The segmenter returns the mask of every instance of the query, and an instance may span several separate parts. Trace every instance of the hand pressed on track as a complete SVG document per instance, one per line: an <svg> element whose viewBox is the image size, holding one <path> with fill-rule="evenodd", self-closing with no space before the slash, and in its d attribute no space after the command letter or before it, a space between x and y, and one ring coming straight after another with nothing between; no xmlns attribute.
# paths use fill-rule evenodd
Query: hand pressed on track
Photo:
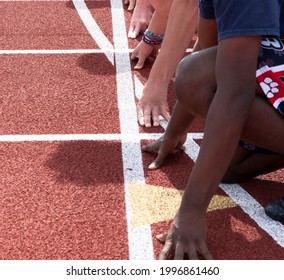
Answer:
<svg viewBox="0 0 284 280"><path fill-rule="evenodd" d="M186 139L186 134L181 135L183 136L177 136L169 138L164 135L160 138L154 142L145 146L142 147L142 150L146 152L153 153L158 153L158 155L154 161L150 164L148 168L151 169L157 169L162 166L164 162L168 155L176 151L179 151L184 150L183 144L185 143Z"/></svg>
<svg viewBox="0 0 284 280"><path fill-rule="evenodd" d="M153 14L152 7L150 6L144 7L146 6L141 7L138 5L137 5L134 10L131 18L130 25L128 33L128 37L133 39L137 37L140 34L138 33L143 33L147 28L149 24Z"/></svg>
<svg viewBox="0 0 284 280"><path fill-rule="evenodd" d="M138 60L137 64L134 67L135 70L139 70L143 68L145 63L146 59L150 58L151 60L155 60L156 56L157 56L158 48L152 45L147 44L142 41L136 46L136 47L132 53L131 58L133 60Z"/></svg>
<svg viewBox="0 0 284 280"><path fill-rule="evenodd" d="M168 111L167 98L167 86L162 83L157 84L147 81L147 82L143 90L142 95L139 100L137 104L137 118L140 125L145 127L158 126L160 125L160 121L159 116L162 116L166 121L170 121L170 115Z"/></svg>
<svg viewBox="0 0 284 280"><path fill-rule="evenodd" d="M198 260L199 256L207 260L212 260L213 257L206 244L206 232L207 228L206 223L206 214L201 212L193 214L187 211L181 211L180 208L173 221L167 234L161 234L157 236L157 239L163 243L164 243L164 247L160 253L159 258L161 260L175 259L176 260L183 260L187 256L191 260Z"/></svg>

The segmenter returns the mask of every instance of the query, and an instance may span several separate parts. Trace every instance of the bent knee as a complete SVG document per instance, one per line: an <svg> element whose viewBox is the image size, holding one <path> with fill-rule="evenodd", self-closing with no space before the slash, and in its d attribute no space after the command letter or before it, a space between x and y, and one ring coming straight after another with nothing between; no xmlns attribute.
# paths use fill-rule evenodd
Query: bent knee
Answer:
<svg viewBox="0 0 284 280"><path fill-rule="evenodd" d="M215 67L216 54L217 48L214 47L191 54L183 59L179 64L176 72L175 87L176 96L180 103L195 115L198 116L204 117L211 102L214 96L216 90Z"/></svg>
<svg viewBox="0 0 284 280"><path fill-rule="evenodd" d="M197 59L195 58L195 54L192 54L182 59L177 68L175 80L175 90L177 99L182 103L187 99L190 94L190 99L194 98L194 95L197 90L198 92L198 87L200 87L200 80L198 68L199 67Z"/></svg>

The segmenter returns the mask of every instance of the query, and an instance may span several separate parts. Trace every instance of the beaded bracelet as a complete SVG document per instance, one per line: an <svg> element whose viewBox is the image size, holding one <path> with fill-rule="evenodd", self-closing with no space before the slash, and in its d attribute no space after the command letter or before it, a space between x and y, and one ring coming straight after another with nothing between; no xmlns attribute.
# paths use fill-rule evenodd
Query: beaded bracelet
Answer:
<svg viewBox="0 0 284 280"><path fill-rule="evenodd" d="M152 45L161 45L162 41L163 43L164 34L160 34L154 33L147 29L146 30L144 33L142 40L146 43Z"/></svg>

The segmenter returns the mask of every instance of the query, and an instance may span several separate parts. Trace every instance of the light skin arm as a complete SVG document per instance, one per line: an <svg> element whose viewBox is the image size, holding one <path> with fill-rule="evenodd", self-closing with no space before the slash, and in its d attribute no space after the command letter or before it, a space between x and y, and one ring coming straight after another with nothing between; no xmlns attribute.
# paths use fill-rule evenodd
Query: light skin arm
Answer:
<svg viewBox="0 0 284 280"><path fill-rule="evenodd" d="M153 13L152 8L150 1L151 0L137 0L136 3L135 9L134 9L130 24L128 35L129 38L136 38L140 32L144 32L149 24L150 21Z"/></svg>
<svg viewBox="0 0 284 280"><path fill-rule="evenodd" d="M158 34L164 34L166 29L169 11L171 6L172 0L152 0L151 3L155 10L154 12L148 28L152 32ZM139 70L137 69L142 69L147 58L150 57L155 58L160 47L160 46L149 45L142 40L134 50L131 56L131 60L138 59L138 61L134 69Z"/></svg>
<svg viewBox="0 0 284 280"><path fill-rule="evenodd" d="M163 165L166 158L174 151L178 149L180 150L186 138L185 132L186 133L191 124L194 119L194 115L189 112L177 101L172 114L171 119L164 134L161 138L154 142L143 147L143 151L154 153L158 154L156 159L150 164L149 169L156 169ZM199 36L197 43L194 47L194 51L208 48L217 45L217 29L215 20L210 20L202 18L199 18L198 24L198 28Z"/></svg>
<svg viewBox="0 0 284 280"><path fill-rule="evenodd" d="M152 67L148 80L143 90L142 96L137 105L137 115L140 125L144 125L147 127L151 127L151 117L154 126L159 126L159 114L168 121L170 117L167 110L167 92L168 86L175 72L177 66L179 62L184 55L185 51L189 44L196 30L198 14L198 0L186 0L184 1L174 0L171 7L164 39L160 52Z"/></svg>
<svg viewBox="0 0 284 280"><path fill-rule="evenodd" d="M206 211L211 199L214 194L226 171L232 158L243 128L248 116L255 93L255 80L256 62L259 50L261 37L239 37L226 39L219 42L216 64L216 74L217 90L207 114L204 136L198 158L190 176L182 201L180 208L171 226L163 249L160 255L160 259L166 259L169 253L175 251L175 259L182 259L186 252L192 260L198 258L198 252L208 259L213 258L206 245Z"/></svg>

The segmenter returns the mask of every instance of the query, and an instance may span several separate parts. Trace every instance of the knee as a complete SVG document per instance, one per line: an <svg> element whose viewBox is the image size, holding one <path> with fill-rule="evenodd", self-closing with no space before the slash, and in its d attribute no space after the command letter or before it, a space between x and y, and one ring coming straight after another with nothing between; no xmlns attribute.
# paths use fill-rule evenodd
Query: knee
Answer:
<svg viewBox="0 0 284 280"><path fill-rule="evenodd" d="M186 57L179 63L176 73L175 82L175 90L176 96L180 103L187 107L194 105L195 101L197 97L197 96L194 95L200 90L197 89L201 86L199 74L197 70L196 72L197 66L196 60L194 56L195 55L190 55Z"/></svg>

